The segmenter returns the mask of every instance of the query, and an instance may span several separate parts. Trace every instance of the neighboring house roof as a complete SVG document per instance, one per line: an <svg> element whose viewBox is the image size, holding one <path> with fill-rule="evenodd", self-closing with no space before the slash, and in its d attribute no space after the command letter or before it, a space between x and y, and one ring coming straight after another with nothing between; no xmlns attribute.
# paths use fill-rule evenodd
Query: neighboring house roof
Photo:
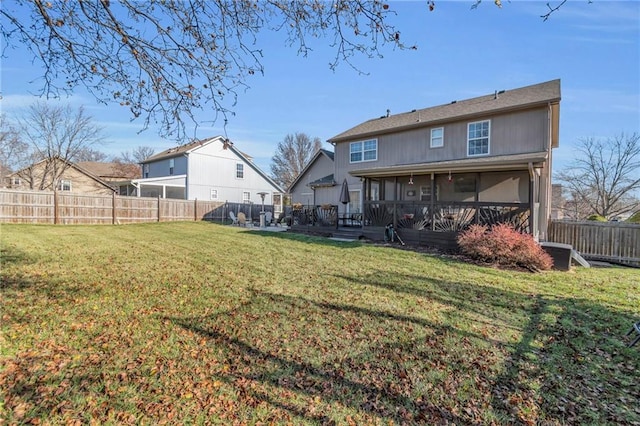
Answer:
<svg viewBox="0 0 640 426"><path fill-rule="evenodd" d="M300 180L307 172L318 159L322 156L327 157L332 163L334 160L334 152L324 149L319 149L315 154L309 161L302 171L299 174L289 186L288 191L289 193L297 185ZM331 186L326 184L322 186ZM332 179L333 179L333 175L330 175ZM324 177L320 180L325 179Z"/></svg>
<svg viewBox="0 0 640 426"><path fill-rule="evenodd" d="M164 159L173 158L184 155L188 157L188 154L201 148L202 147L212 143L220 143L224 145L226 149L230 150L266 180L279 192L284 192L282 188L256 165L252 162L252 157L235 148L232 142L222 136L216 136L206 139L198 140L176 147L163 151L144 160L141 164L149 163Z"/></svg>
<svg viewBox="0 0 640 426"><path fill-rule="evenodd" d="M106 187L115 192L115 189L105 181L99 177L95 175L89 171L78 165L58 157L54 158L60 162L65 163L68 168L72 168L94 180L98 184ZM40 164L51 160L49 159L43 159L33 164L15 172L8 176L15 176L19 177L24 174L28 172L28 170L35 168Z"/></svg>
<svg viewBox="0 0 640 426"><path fill-rule="evenodd" d="M131 164L112 162L104 162L87 161L75 163L75 164L92 174L106 181L123 180L129 180L141 177L141 173L140 166L136 164Z"/></svg>
<svg viewBox="0 0 640 426"><path fill-rule="evenodd" d="M310 188L321 187L329 187L336 186L337 184L334 178L334 174L331 174L322 178L321 178L309 183Z"/></svg>
<svg viewBox="0 0 640 426"><path fill-rule="evenodd" d="M550 81L512 90L501 91L488 95L460 101L454 101L448 104L372 119L358 125L328 140L332 143L341 142L381 134L431 126L435 124L459 120L473 116L479 116L560 102L560 79Z"/></svg>

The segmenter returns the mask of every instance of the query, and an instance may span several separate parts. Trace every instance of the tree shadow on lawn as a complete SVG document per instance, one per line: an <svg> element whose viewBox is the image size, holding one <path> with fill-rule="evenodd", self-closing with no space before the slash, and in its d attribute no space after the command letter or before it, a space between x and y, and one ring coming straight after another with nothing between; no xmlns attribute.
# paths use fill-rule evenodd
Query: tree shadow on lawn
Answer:
<svg viewBox="0 0 640 426"><path fill-rule="evenodd" d="M584 299L561 298L534 293L521 293L467 283L443 281L424 277L377 272L368 275L340 276L348 282L380 287L401 294L420 297L431 303L451 308L441 319L392 311L392 307L365 306L281 295L256 291L248 302L235 310L211 316L169 319L177 325L210 339L211 344L224 348L231 370L217 377L233 386L248 405L268 404L306 421L319 422L340 421L334 407L342 405L361 416L360 421L391 420L400 423L413 422L473 424L490 423L633 423L640 419L632 404L640 396L634 386L638 353L623 346L621 336L632 318L629 314L614 311ZM518 330L516 340L502 339L500 333L505 329ZM486 317L485 323L497 329L487 333L478 324L478 315Z"/></svg>
<svg viewBox="0 0 640 426"><path fill-rule="evenodd" d="M400 423L417 422L469 424L473 422L421 396L416 398L410 392L413 370L422 369L416 365L422 361L413 339L396 340L393 330L408 324L431 327L435 326L419 319L370 310L325 303L317 303L304 298L254 291L253 298L236 310L211 316L195 318L169 318L173 323L209 339L214 346L224 348L229 369L225 374L218 373L218 378L233 386L244 404L254 407L262 403L266 403L302 420L327 424L344 422L334 407L346 406L351 415L360 412L365 423L380 417ZM373 339L367 328L380 326L378 321L373 324L360 324L358 318L362 316L383 319L387 327ZM440 332L451 333L445 326Z"/></svg>
<svg viewBox="0 0 640 426"><path fill-rule="evenodd" d="M492 406L498 411L511 413L511 419L526 423L550 419L575 423L605 423L622 424L640 422L640 409L633 406L640 397L640 389L634 381L640 359L638 351L625 347L624 335L634 320L633 314L622 311L614 311L589 299L564 297L541 293L535 288L526 293L518 293L487 286L470 283L435 280L424 276L378 272L354 277L338 276L353 283L380 288L419 297L454 307L453 316L466 317L474 323L495 326L502 330L521 330L519 342L507 345L509 353L504 370L496 379ZM513 317L520 310L524 323Z"/></svg>

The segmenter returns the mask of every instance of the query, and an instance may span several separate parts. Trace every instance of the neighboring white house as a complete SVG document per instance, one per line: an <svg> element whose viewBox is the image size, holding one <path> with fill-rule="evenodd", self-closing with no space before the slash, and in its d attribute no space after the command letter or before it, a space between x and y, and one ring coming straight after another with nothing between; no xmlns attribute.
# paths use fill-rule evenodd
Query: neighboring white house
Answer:
<svg viewBox="0 0 640 426"><path fill-rule="evenodd" d="M262 200L260 193L265 193L264 204L280 206L283 190L268 176L254 164L248 156L235 148L233 144L220 135L209 139L196 141L161 152L148 158L142 162L142 179L133 180L132 184L138 188L137 195L143 197L156 197L192 200L206 200L261 204Z"/></svg>

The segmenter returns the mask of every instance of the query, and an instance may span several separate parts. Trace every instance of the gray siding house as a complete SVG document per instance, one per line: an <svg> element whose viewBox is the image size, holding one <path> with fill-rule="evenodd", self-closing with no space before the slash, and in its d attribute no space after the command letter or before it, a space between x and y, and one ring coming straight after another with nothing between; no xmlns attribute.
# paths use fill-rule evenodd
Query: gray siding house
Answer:
<svg viewBox="0 0 640 426"><path fill-rule="evenodd" d="M230 142L221 135L204 140L199 140L177 147L169 149L148 158L142 163L142 178L131 182L138 188L137 195L143 196L193 200L197 199L260 204L262 201L260 193L266 193L264 201L266 205L281 205L283 190L268 176L253 163L250 157L240 151Z"/></svg>
<svg viewBox="0 0 640 426"><path fill-rule="evenodd" d="M320 149L316 153L298 176L289 187L288 190L292 204L315 205L335 203L337 199L334 195L336 184L334 177L334 153L324 149Z"/></svg>
<svg viewBox="0 0 640 426"><path fill-rule="evenodd" d="M359 206L364 216L362 227L382 228L392 222L401 233L403 229L420 240L434 232L459 231L474 223L511 222L519 229L544 240L551 209L551 175L552 149L558 147L559 127L560 79L515 89L498 91L488 95L394 115L389 114L364 122L329 139L335 148L334 181L341 183L345 178L351 191L359 191ZM339 188L316 188L316 200L327 195L340 210Z"/></svg>

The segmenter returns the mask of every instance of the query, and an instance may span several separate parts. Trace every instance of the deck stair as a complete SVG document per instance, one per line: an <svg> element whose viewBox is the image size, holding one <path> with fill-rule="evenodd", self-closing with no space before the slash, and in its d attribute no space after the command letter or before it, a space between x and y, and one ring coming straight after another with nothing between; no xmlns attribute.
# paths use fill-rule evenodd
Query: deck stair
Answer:
<svg viewBox="0 0 640 426"><path fill-rule="evenodd" d="M332 232L332 238L343 241L358 241L363 235L361 228L350 228L342 227Z"/></svg>

